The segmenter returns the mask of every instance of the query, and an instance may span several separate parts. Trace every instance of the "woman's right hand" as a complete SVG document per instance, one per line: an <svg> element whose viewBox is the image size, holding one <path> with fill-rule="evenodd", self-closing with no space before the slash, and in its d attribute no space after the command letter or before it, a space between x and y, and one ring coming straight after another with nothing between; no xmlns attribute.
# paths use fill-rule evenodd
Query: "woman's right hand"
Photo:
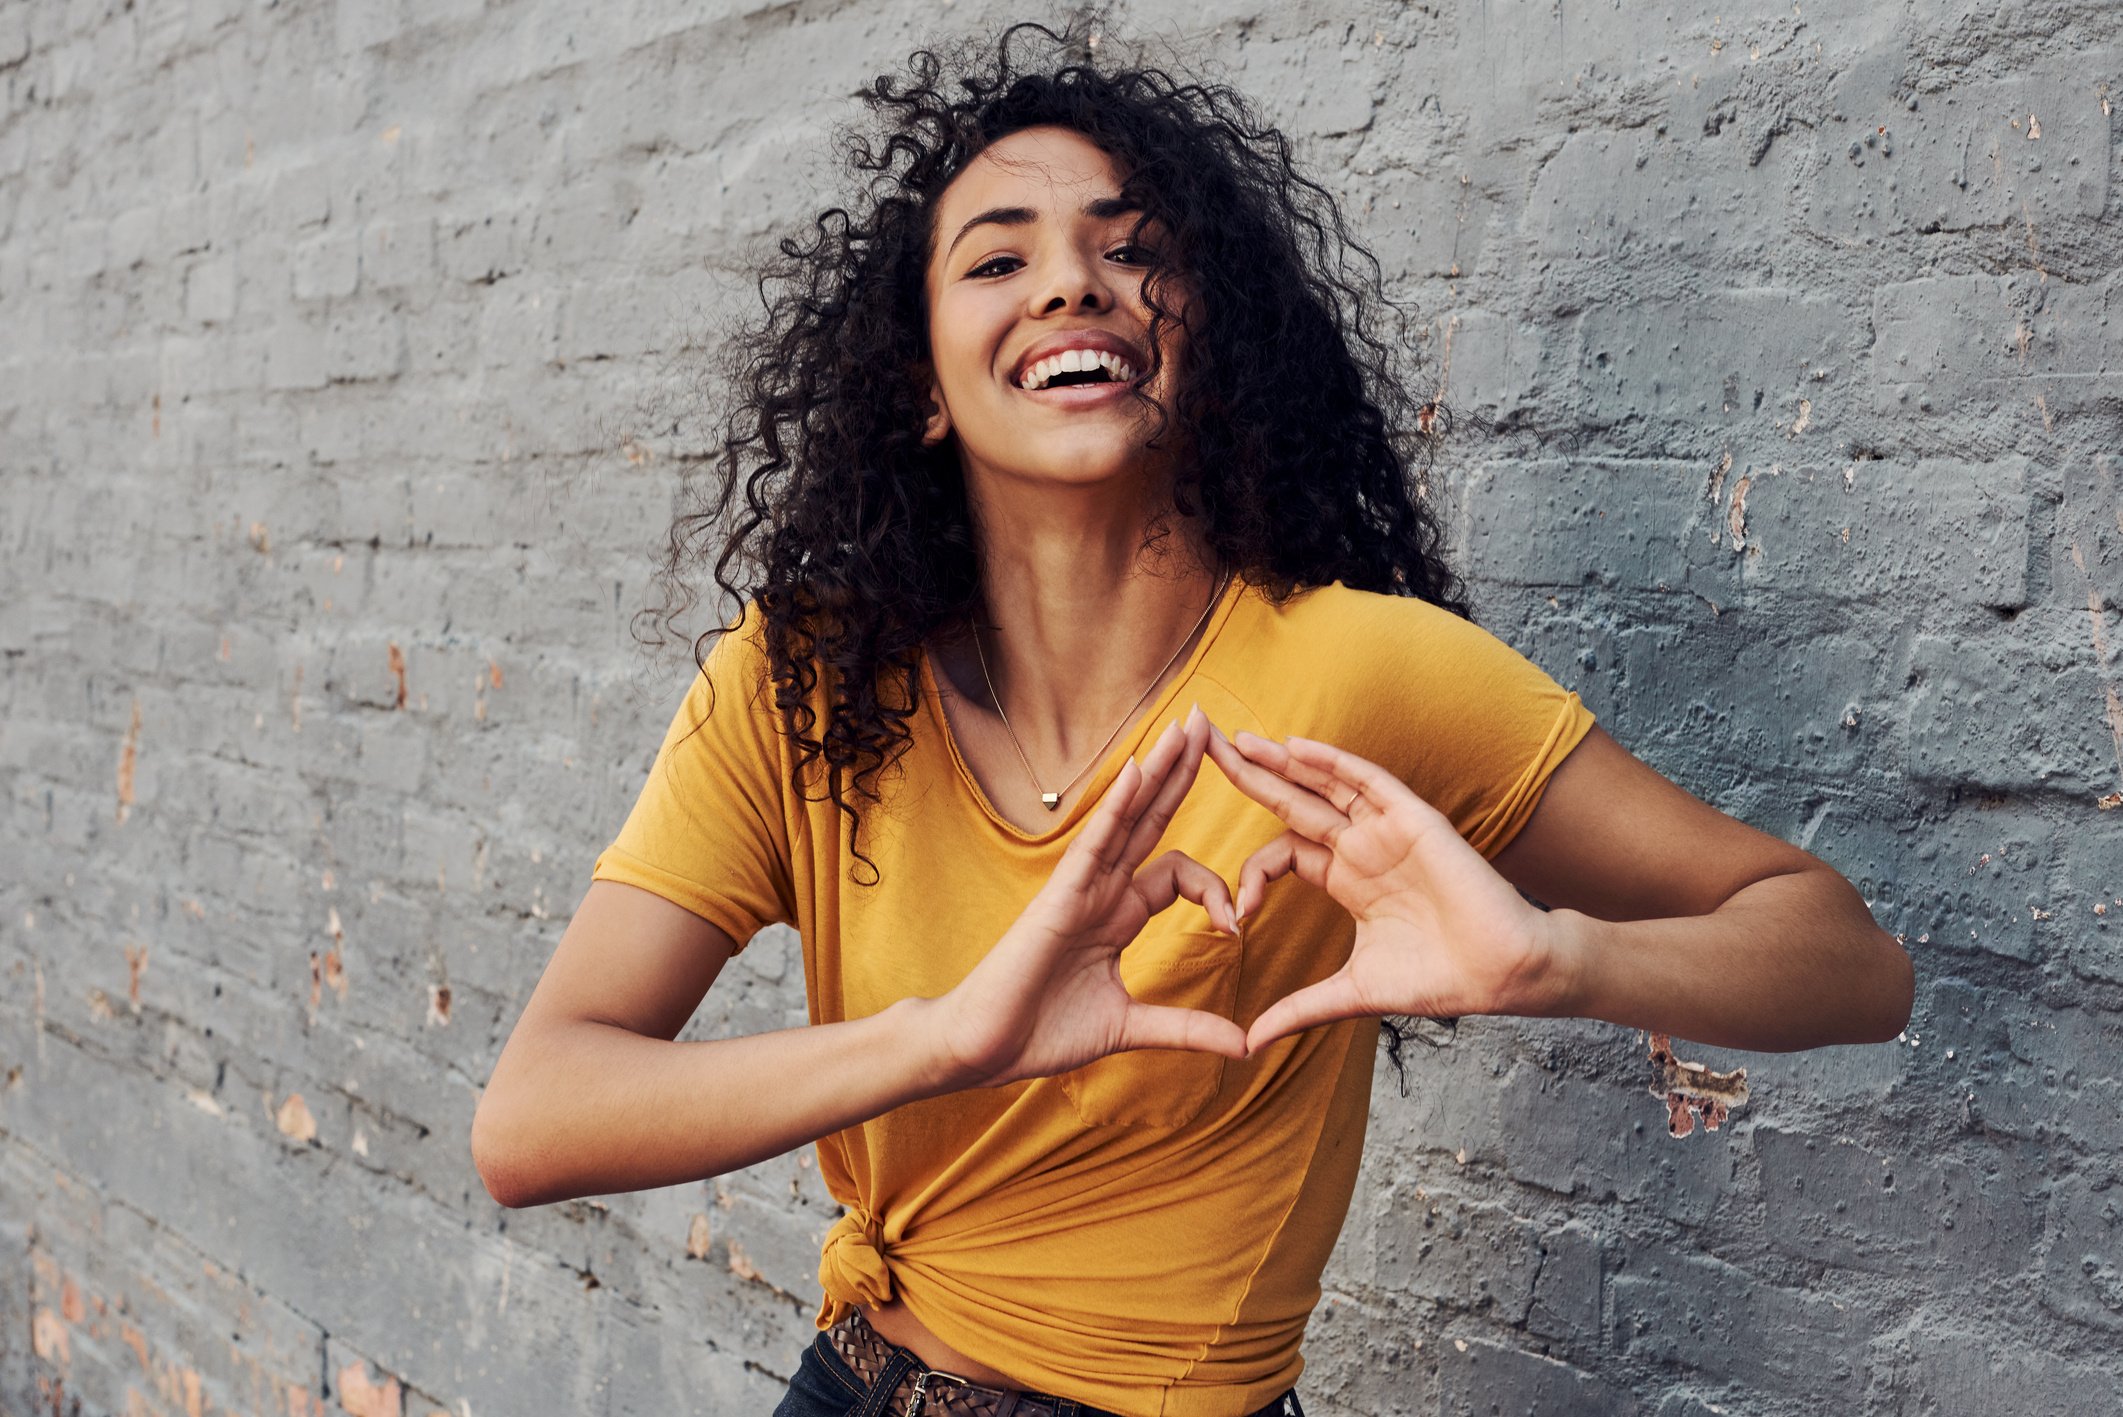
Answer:
<svg viewBox="0 0 2123 1417"><path fill-rule="evenodd" d="M933 1002L945 1089L998 1085L1068 1071L1113 1053L1135 1048L1176 1048L1246 1057L1246 1033L1233 1021L1205 1011L1141 1004L1127 993L1118 971L1121 952L1155 915L1183 897L1204 907L1216 928L1235 934L1238 926L1227 884L1205 866L1175 849L1142 864L1194 782L1211 730L1199 707L1160 736L1139 766L1131 757L1071 842L1047 882L1000 940L958 986Z"/></svg>

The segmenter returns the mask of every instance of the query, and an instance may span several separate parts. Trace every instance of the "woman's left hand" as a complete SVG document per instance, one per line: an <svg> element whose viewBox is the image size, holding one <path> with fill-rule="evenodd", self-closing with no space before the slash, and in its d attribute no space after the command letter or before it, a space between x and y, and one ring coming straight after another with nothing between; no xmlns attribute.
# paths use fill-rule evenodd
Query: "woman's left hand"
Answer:
<svg viewBox="0 0 2123 1417"><path fill-rule="evenodd" d="M1295 736L1281 743L1241 731L1235 743L1212 728L1209 756L1236 786L1276 814L1288 830L1253 853L1242 866L1235 905L1242 921L1258 908L1268 882L1290 873L1327 891L1357 921L1352 953L1341 970L1274 1003L1255 1020L1247 1035L1249 1053L1279 1037L1340 1019L1396 1014L1435 1017L1488 1013L1545 1013L1554 996L1558 941L1548 915L1528 903L1438 812L1383 767L1328 744Z"/></svg>

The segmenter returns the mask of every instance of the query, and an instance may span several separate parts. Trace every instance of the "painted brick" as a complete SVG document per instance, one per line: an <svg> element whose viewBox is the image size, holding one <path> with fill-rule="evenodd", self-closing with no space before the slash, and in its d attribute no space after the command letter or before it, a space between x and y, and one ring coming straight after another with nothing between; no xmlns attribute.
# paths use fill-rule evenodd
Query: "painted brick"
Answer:
<svg viewBox="0 0 2123 1417"><path fill-rule="evenodd" d="M2123 1405L2123 1381L2101 1364L2062 1360L2054 1353L2032 1349L2008 1336L1967 1330L1939 1321L1881 1342L1866 1409L1898 1417L1920 1417L1949 1412L2105 1412Z"/></svg>
<svg viewBox="0 0 2123 1417"><path fill-rule="evenodd" d="M2030 613L2005 631L1958 641L1932 634L1917 638L1908 661L1909 769L1917 778L1938 782L1962 782L1989 789L2048 790L2081 795L2114 781L2112 738L2105 711L2105 687L2096 671L2061 643L2061 618L2048 624ZM2076 704L2076 712L2048 713L2045 708ZM2058 630L2056 638L2044 637L2044 629Z"/></svg>
<svg viewBox="0 0 2123 1417"><path fill-rule="evenodd" d="M293 260L294 294L304 300L353 295L359 282L359 246L352 237L334 233L314 238L296 249Z"/></svg>
<svg viewBox="0 0 2123 1417"><path fill-rule="evenodd" d="M1747 584L1787 592L1831 584L1838 600L1868 599L1893 609L1946 601L1996 609L2020 609L2031 603L2028 580L2030 527L2034 512L2024 459L2013 458L1991 466L1940 459L1904 464L1872 460L1803 470L1753 480L1741 520L1750 554L1744 561Z"/></svg>
<svg viewBox="0 0 2123 1417"><path fill-rule="evenodd" d="M826 141L852 90L968 7L554 3L119 6L0 5L0 1210L0 1410L247 1411L340 1410L398 1383L408 1417L444 1412L768 1411L809 1335L818 1238L836 1207L800 1153L712 1181L504 1214L484 1196L465 1148L476 1093L628 805L691 665L639 656L628 634L681 466L712 453L704 357L717 321L753 311L752 264L843 193ZM1654 1411L1660 1417L2117 1409L2115 1159L2123 1150L2123 879L2123 598L2115 432L2123 394L2123 235L2115 225L2114 23L2105 0L2046 0L2033 15L1740 0L1614 14L1539 0L1386 8L1148 5L1130 21L1220 65L1344 207L1406 311L1412 389L1462 414L1431 477L1482 621L1584 696L1615 736L1685 788L1843 869L1916 958L1919 1004L1897 1043L1765 1056L1683 1045L1684 1055L1749 1068L1754 1097L1719 1133L1669 1139L1632 1030L1575 1020L1468 1020L1411 1044L1407 1096L1381 1067L1361 1183L1306 1340L1305 1400L1319 1414ZM805 1022L799 947L779 928L725 969L680 1036L702 1040ZM314 1144L279 1130L295 1092L318 1127ZM706 1258L685 1256L694 1215L710 1218Z"/></svg>
<svg viewBox="0 0 2123 1417"><path fill-rule="evenodd" d="M1876 61L1850 67L1834 89L1838 120L1822 134L1820 176L1807 187L1809 218L1830 236L1849 237L1909 232L1932 233L2049 223L2065 217L2100 217L2107 204L2112 138L2099 87L2069 70L1915 96L1908 66Z"/></svg>
<svg viewBox="0 0 2123 1417"><path fill-rule="evenodd" d="M2060 1187L2053 1209L2042 1297L2044 1306L2066 1318L2112 1335L2123 1332L2123 1179L2112 1173L2090 1177L2075 1177Z"/></svg>
<svg viewBox="0 0 2123 1417"><path fill-rule="evenodd" d="M2006 1272L2021 1261L2035 1237L2039 1218L2032 1177L2010 1158L1994 1158L1988 1171L1918 1155L1882 1153L1871 1147L1764 1127L1756 1130L1753 1142L1760 1161L1767 1233L1777 1247L1807 1260L1902 1272L1969 1265L1979 1271Z"/></svg>
<svg viewBox="0 0 2123 1417"><path fill-rule="evenodd" d="M1584 586L1699 593L1721 602L1735 598L1738 581L1736 563L1707 532L1719 511L1704 500L1704 469L1685 463L1542 462L1485 466L1459 478L1461 516L1468 526L1464 554L1489 577L1528 586Z"/></svg>
<svg viewBox="0 0 2123 1417"><path fill-rule="evenodd" d="M1602 1382L1594 1375L1555 1360L1488 1343L1473 1342L1441 1352L1438 1413L1444 1417L1473 1417L1478 1414L1570 1412L1588 1417L1634 1417L1641 1409L1633 1397Z"/></svg>
<svg viewBox="0 0 2123 1417"><path fill-rule="evenodd" d="M190 319L208 324L225 323L233 318L236 310L236 275L234 263L225 257L200 261L187 274L185 311Z"/></svg>
<svg viewBox="0 0 2123 1417"><path fill-rule="evenodd" d="M1868 1362L1862 1345L1869 1332L1866 1313L1821 1296L1774 1286L1718 1260L1703 1258L1660 1259L1655 1252L1639 1255L1610 1281L1616 1342L1627 1350L1694 1371L1792 1395L1851 1402L1865 1391ZM1776 1333L1780 1340L1771 1346L1742 1341L1747 1334Z"/></svg>
<svg viewBox="0 0 2123 1417"><path fill-rule="evenodd" d="M1579 392L1585 414L1602 425L1676 420L1700 428L1743 424L1760 416L1788 424L1796 420L1800 399L1821 396L1824 385L1839 383L1847 374L1846 333L1840 311L1828 301L1792 289L1762 288L1725 292L1704 301L1605 305L1582 316L1578 330Z"/></svg>
<svg viewBox="0 0 2123 1417"><path fill-rule="evenodd" d="M1485 1312L1511 1325L1523 1323L1541 1261L1536 1227L1499 1206L1471 1204L1452 1193L1424 1186L1397 1188L1382 1199L1368 1249L1376 1282L1394 1292L1422 1297L1449 1308Z"/></svg>
<svg viewBox="0 0 2123 1417"><path fill-rule="evenodd" d="M1526 1323L1531 1332L1567 1342L1599 1331L1601 1324L1602 1237L1575 1223L1542 1234L1539 1242L1540 1262Z"/></svg>

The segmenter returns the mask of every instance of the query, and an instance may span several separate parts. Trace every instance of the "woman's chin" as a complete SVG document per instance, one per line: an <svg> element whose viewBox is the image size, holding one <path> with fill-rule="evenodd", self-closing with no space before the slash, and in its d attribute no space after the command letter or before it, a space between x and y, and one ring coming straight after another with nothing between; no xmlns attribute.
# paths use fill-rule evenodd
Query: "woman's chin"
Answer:
<svg viewBox="0 0 2123 1417"><path fill-rule="evenodd" d="M1025 484L1061 488L1092 488L1140 481L1157 469L1157 457L1137 444L1084 440L1081 445L1043 445L1037 456L1005 459L998 466L1011 480Z"/></svg>

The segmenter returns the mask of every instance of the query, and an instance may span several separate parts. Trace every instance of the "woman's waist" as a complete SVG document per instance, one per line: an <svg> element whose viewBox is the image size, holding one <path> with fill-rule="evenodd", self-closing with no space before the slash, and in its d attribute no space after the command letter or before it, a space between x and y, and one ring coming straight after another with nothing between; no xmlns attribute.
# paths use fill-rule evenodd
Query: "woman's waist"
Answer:
<svg viewBox="0 0 2123 1417"><path fill-rule="evenodd" d="M901 1300L854 1307L823 1336L847 1359L851 1334L857 1348L866 1342L880 1359L879 1339L910 1353L922 1369L985 1389L1032 1394L1060 1394L1101 1413L1157 1413L1180 1417L1233 1417L1262 1410L1283 1410L1278 1401L1291 1390L1303 1365L1299 1350L1303 1328L1271 1334L1255 1331L1244 1353L1228 1347L1195 1352L1174 1365L1153 1354L1081 1353L1059 1334L1035 1346L1020 1346L1008 1323L997 1323L956 1344L936 1332ZM1016 1351L998 1366L964 1351L976 1343L1000 1355ZM975 1315L976 1324L996 1315ZM953 1313L953 1323L967 1316Z"/></svg>
<svg viewBox="0 0 2123 1417"><path fill-rule="evenodd" d="M880 1336L914 1353L926 1367L954 1374L985 1386L1004 1388L1027 1388L1031 1384L962 1352L936 1335L900 1300L895 1299L876 1306L861 1306L861 1312Z"/></svg>

